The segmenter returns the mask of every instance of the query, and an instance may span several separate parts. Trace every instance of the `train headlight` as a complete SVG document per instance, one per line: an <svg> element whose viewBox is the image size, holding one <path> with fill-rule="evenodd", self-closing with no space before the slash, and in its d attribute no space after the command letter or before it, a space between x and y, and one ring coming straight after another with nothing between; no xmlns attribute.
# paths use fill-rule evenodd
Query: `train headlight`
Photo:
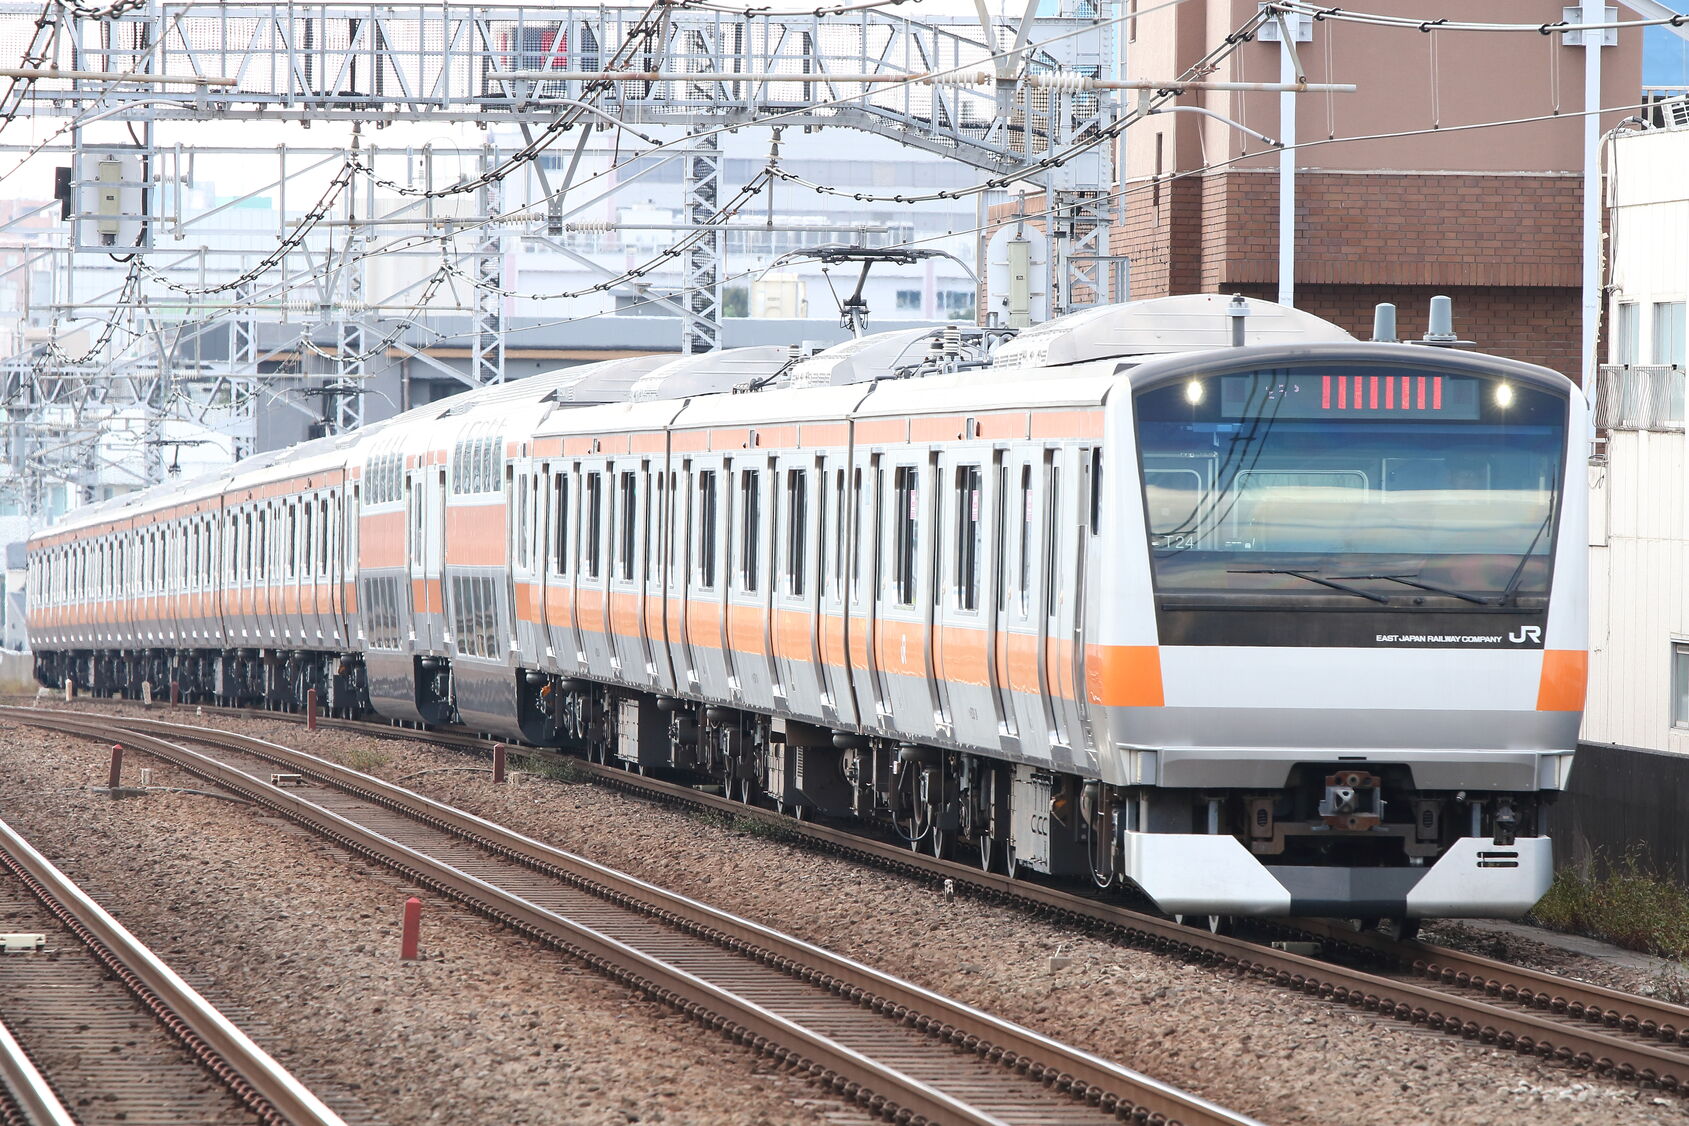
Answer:
<svg viewBox="0 0 1689 1126"><path fill-rule="evenodd" d="M1494 399L1497 406L1504 409L1508 407L1513 403L1515 395L1510 385L1506 383L1499 383L1495 390Z"/></svg>
<svg viewBox="0 0 1689 1126"><path fill-rule="evenodd" d="M1199 380L1192 380L1187 383L1185 390L1185 398L1187 402L1193 405L1201 404L1205 396L1205 385Z"/></svg>

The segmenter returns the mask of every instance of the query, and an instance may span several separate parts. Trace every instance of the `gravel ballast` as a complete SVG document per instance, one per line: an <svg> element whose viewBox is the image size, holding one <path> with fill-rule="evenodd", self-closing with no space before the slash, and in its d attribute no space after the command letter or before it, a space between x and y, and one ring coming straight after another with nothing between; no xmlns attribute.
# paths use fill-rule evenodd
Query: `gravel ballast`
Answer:
<svg viewBox="0 0 1689 1126"><path fill-rule="evenodd" d="M442 959L404 968L393 960L403 888L386 875L245 808L182 794L119 803L58 789L104 767L103 749L11 726L0 727L6 816L55 840L103 882L139 931L155 925L203 947L214 975L288 1039L283 1051L368 1076L361 1095L392 1122L461 1121L492 1115L527 1122L713 1121L800 1121L808 1088L756 1068L745 1056L686 1022L446 904L428 904L423 945ZM304 748L910 979L1273 1123L1623 1124L1689 1120L1689 1101L1605 1080L1080 934L1005 906L945 895L922 884L587 785L520 774L500 788L464 754L279 721L206 715L202 722ZM151 713L191 723L191 710ZM244 995L270 989L273 1001Z"/></svg>
<svg viewBox="0 0 1689 1126"><path fill-rule="evenodd" d="M863 1122L809 1084L786 1075L690 1020L451 903L423 892L422 960L398 960L402 904L413 889L385 869L350 856L280 819L219 798L163 793L117 801L76 787L105 780L106 747L4 722L0 728L0 814L172 965L191 970L207 998L252 1012L268 1030L262 1046L301 1076L321 1075L356 1097L356 1118L374 1117L391 1124L494 1122L547 1124ZM145 765L155 785L203 787L204 782L131 752L124 781L134 783Z"/></svg>

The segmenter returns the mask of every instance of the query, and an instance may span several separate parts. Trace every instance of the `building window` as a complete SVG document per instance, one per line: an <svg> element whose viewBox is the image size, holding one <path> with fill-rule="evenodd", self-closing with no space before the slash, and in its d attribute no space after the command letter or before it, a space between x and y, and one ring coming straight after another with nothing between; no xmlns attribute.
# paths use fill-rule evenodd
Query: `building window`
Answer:
<svg viewBox="0 0 1689 1126"><path fill-rule="evenodd" d="M913 289L898 289L896 293L896 310L901 311L919 311L922 307L922 298L921 291Z"/></svg>
<svg viewBox="0 0 1689 1126"><path fill-rule="evenodd" d="M1633 365L1640 362L1639 334L1640 321L1638 304L1633 301L1617 304L1615 315L1615 362L1622 365Z"/></svg>
<svg viewBox="0 0 1689 1126"><path fill-rule="evenodd" d="M1655 364L1681 367L1684 363L1685 353L1685 302L1657 302L1653 307L1653 351Z"/></svg>
<svg viewBox="0 0 1689 1126"><path fill-rule="evenodd" d="M975 319L976 294L969 290L948 290L940 294L941 315L947 319L958 320L971 320Z"/></svg>
<svg viewBox="0 0 1689 1126"><path fill-rule="evenodd" d="M1689 642L1674 642L1672 648L1672 726L1677 729L1689 730Z"/></svg>

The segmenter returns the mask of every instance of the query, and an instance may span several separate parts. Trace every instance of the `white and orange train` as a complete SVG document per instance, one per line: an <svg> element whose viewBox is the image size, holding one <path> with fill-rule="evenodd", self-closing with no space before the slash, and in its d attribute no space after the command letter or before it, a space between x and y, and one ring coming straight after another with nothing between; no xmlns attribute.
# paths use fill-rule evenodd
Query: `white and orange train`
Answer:
<svg viewBox="0 0 1689 1126"><path fill-rule="evenodd" d="M41 683L132 695L173 685L184 699L298 708L311 688L335 712L467 728L717 781L732 793L794 811L887 822L914 844L994 863L1136 886L1167 911L1200 916L1318 914L1377 919L1522 914L1548 886L1551 865L1542 812L1571 770L1586 675L1585 401L1567 380L1545 369L1465 351L1358 341L1328 322L1265 302L1241 303L1242 345L1223 297L1184 297L1095 309L1027 330L970 371L869 379L874 348L860 341L775 379L781 356L756 350L523 381L431 404L361 431L244 461L216 479L151 489L77 512L30 543L31 634ZM633 402L574 407L581 379L633 381Z"/></svg>

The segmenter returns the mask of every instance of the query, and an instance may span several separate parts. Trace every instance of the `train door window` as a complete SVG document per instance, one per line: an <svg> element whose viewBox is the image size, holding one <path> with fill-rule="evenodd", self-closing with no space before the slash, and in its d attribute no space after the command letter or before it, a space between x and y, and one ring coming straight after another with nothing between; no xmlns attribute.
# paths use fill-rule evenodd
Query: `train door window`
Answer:
<svg viewBox="0 0 1689 1126"><path fill-rule="evenodd" d="M979 550L981 512L981 470L979 465L963 465L955 468L956 535L954 553L956 598L958 609L969 611L978 610Z"/></svg>
<svg viewBox="0 0 1689 1126"><path fill-rule="evenodd" d="M806 548L808 520L808 475L806 470L793 469L788 471L787 478L785 576L787 593L795 597L801 597L805 591Z"/></svg>
<svg viewBox="0 0 1689 1126"><path fill-rule="evenodd" d="M1018 581L1017 585L1020 615L1025 616L1030 612L1029 591L1031 583L1031 530L1033 525L1034 505L1032 490L1032 467L1026 464L1021 470L1020 499L1021 523L1018 550Z"/></svg>
<svg viewBox="0 0 1689 1126"><path fill-rule="evenodd" d="M321 564L321 575L328 576L331 571L332 520L330 514L330 501L325 497L319 500L319 520L320 524L319 541L319 549Z"/></svg>
<svg viewBox="0 0 1689 1126"><path fill-rule="evenodd" d="M760 501L760 470L742 470L740 477L740 504L739 567L742 590L753 592L758 589L758 560L760 545L761 508Z"/></svg>
<svg viewBox="0 0 1689 1126"><path fill-rule="evenodd" d="M1099 533L1102 514L1102 447L1095 447L1090 452L1089 483L1089 533L1094 536Z"/></svg>
<svg viewBox="0 0 1689 1126"><path fill-rule="evenodd" d="M601 474L596 471L586 474L585 489L586 510L583 516L586 558L585 563L587 575L592 578L599 578L601 552L603 503Z"/></svg>
<svg viewBox="0 0 1689 1126"><path fill-rule="evenodd" d="M852 587L859 587L861 579L861 569L863 546L868 537L858 534L853 543L850 578ZM853 470L852 492L855 502L855 510L860 513L864 499L862 470L858 468ZM874 461L876 487L875 508L873 512L874 541L877 551L878 535L878 507L877 484L879 472L877 455ZM859 531L865 526L859 517L856 525Z"/></svg>
<svg viewBox="0 0 1689 1126"><path fill-rule="evenodd" d="M1671 661L1672 689L1672 727L1681 730L1689 729L1689 642L1674 641L1672 646Z"/></svg>
<svg viewBox="0 0 1689 1126"><path fill-rule="evenodd" d="M553 533L557 572L561 574L569 574L570 484L571 478L567 472L559 472L555 479L555 497Z"/></svg>
<svg viewBox="0 0 1689 1126"><path fill-rule="evenodd" d="M893 576L896 587L897 600L900 605L913 605L916 595L917 577L919 502L919 470L913 466L897 466L894 475L894 509Z"/></svg>
<svg viewBox="0 0 1689 1126"><path fill-rule="evenodd" d="M1054 451L1046 452L1046 463L1049 484L1044 523L1045 551L1045 591L1046 613L1054 616L1058 599L1059 579L1059 556L1057 544L1059 539L1060 471L1056 464Z"/></svg>
<svg viewBox="0 0 1689 1126"><path fill-rule="evenodd" d="M655 526L657 538L657 548L655 552L651 551L648 534L647 558L654 558L656 568L661 572L666 573L669 539L667 532L669 523L667 509L669 490L665 479L667 475L660 471L654 477L655 492L652 509L653 516L647 522L648 529Z"/></svg>
<svg viewBox="0 0 1689 1126"><path fill-rule="evenodd" d="M621 578L625 581L633 580L637 532L637 475L630 470L620 474L620 514L618 559Z"/></svg>
<svg viewBox="0 0 1689 1126"><path fill-rule="evenodd" d="M841 467L834 472L834 540L833 555L834 593L838 594L842 587L845 569L845 557L848 547L845 494L846 471Z"/></svg>
<svg viewBox="0 0 1689 1126"><path fill-rule="evenodd" d="M714 588L716 581L717 546L717 473L712 470L704 470L698 474L698 501L697 514L698 536L699 585L705 588Z"/></svg>

